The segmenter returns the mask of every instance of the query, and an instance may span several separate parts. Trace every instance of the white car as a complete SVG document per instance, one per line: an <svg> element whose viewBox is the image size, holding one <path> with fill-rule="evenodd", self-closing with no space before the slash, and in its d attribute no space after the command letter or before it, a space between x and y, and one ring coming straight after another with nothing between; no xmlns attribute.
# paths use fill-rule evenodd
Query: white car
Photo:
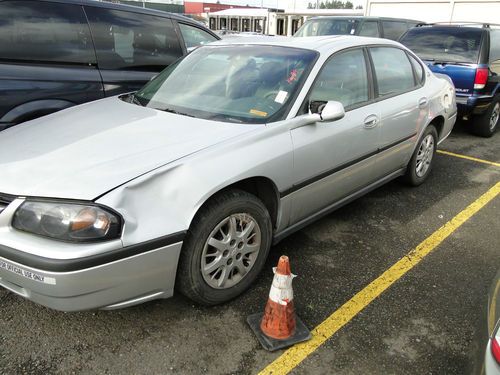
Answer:
<svg viewBox="0 0 500 375"><path fill-rule="evenodd" d="M419 185L429 176L436 147L451 132L456 116L454 88L449 79L434 76L413 53L394 41L346 36L307 38L242 38L203 46L170 66L138 92L84 104L0 132L0 285L37 303L59 310L114 309L173 295L174 287L194 300L206 304L221 303L237 296L252 284L260 272L272 244L335 209L401 175L412 185Z"/></svg>

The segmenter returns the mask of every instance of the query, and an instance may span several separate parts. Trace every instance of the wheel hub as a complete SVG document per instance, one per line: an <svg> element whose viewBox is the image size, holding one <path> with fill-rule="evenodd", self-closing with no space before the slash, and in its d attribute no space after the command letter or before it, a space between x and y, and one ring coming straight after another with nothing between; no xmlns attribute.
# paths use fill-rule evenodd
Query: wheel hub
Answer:
<svg viewBox="0 0 500 375"><path fill-rule="evenodd" d="M261 242L261 230L256 220L250 215L246 213L238 213L230 216L221 221L210 234L204 246L201 262L201 271L204 281L213 288L218 289L224 289L231 288L242 280L254 265L259 253Z"/></svg>

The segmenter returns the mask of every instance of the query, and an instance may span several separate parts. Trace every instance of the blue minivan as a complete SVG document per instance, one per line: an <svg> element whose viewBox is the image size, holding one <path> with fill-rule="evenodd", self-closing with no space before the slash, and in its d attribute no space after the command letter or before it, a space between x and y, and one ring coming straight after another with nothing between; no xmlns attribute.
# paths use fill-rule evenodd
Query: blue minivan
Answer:
<svg viewBox="0 0 500 375"><path fill-rule="evenodd" d="M137 90L166 67L197 46L220 39L216 34L189 18L165 12L137 7L90 0L0 0L0 130L71 106L106 97Z"/></svg>
<svg viewBox="0 0 500 375"><path fill-rule="evenodd" d="M446 74L453 80L456 90L457 103L459 115L465 119L471 119L470 129L473 133L485 137L491 137L494 133L498 126L500 114L500 29L491 24L472 24L446 25L435 24L431 25L422 25L411 29L400 38L400 42L409 48L421 58L433 72Z"/></svg>

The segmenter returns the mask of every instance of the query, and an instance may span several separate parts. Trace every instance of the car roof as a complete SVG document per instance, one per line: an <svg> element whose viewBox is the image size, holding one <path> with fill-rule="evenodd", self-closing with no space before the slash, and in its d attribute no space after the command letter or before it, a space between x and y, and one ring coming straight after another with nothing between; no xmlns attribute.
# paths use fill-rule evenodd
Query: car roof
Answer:
<svg viewBox="0 0 500 375"><path fill-rule="evenodd" d="M436 30L434 29L443 30L475 30L479 32L483 30L489 30L489 28L481 27L482 26L466 25L467 26L462 25L458 25L438 24L425 24L411 29L409 32L422 32L426 30Z"/></svg>
<svg viewBox="0 0 500 375"><path fill-rule="evenodd" d="M424 23L418 26L419 29L434 28L443 28L443 29L447 28L458 29L458 28L463 29L486 29L484 30L496 29L496 30L500 29L500 24L491 23L487 22L451 22L449 23Z"/></svg>
<svg viewBox="0 0 500 375"><path fill-rule="evenodd" d="M394 41L386 39L364 37L335 35L329 36L305 37L282 37L264 36L239 38L239 37L223 39L215 42L210 43L210 45L264 45L286 47L307 49L323 53L329 53L346 48L367 45L383 45L402 46Z"/></svg>
<svg viewBox="0 0 500 375"><path fill-rule="evenodd" d="M410 22L423 23L420 21L412 19L400 18L385 17L369 16L314 16L316 17L312 17L307 21L311 20L324 19L345 19L366 20L380 20L385 21L383 20L390 21L408 21Z"/></svg>
<svg viewBox="0 0 500 375"><path fill-rule="evenodd" d="M188 23L199 26L204 27L204 26L197 22L187 17L181 15L160 10L153 9L147 8L143 8L138 6L122 4L108 2L104 2L93 0L27 0L29 1L38 2L42 1L45 2L60 3L80 5L96 7L110 9L120 10L142 14L160 16L182 21ZM22 1L20 0L9 0L12 1ZM6 0L0 0L1 2Z"/></svg>

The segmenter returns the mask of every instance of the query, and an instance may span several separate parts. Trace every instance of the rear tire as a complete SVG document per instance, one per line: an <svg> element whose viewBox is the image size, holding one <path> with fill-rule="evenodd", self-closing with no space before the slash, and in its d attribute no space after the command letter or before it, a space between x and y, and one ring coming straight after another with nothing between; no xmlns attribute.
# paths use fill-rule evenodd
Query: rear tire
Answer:
<svg viewBox="0 0 500 375"><path fill-rule="evenodd" d="M192 300L204 305L215 305L231 300L250 287L257 277L265 263L272 242L272 224L270 216L265 206L257 197L244 191L235 189L221 193L210 200L196 215L189 229L180 255L176 286L179 291Z"/></svg>
<svg viewBox="0 0 500 375"><path fill-rule="evenodd" d="M424 131L411 158L404 176L404 181L411 186L420 186L427 178L431 171L435 154L437 148L438 136L436 128L432 125L429 125Z"/></svg>
<svg viewBox="0 0 500 375"><path fill-rule="evenodd" d="M473 123L469 125L472 127L470 128L473 133L482 137L486 137L487 138L492 137L498 127L500 120L500 96L496 96L484 114L472 117Z"/></svg>

